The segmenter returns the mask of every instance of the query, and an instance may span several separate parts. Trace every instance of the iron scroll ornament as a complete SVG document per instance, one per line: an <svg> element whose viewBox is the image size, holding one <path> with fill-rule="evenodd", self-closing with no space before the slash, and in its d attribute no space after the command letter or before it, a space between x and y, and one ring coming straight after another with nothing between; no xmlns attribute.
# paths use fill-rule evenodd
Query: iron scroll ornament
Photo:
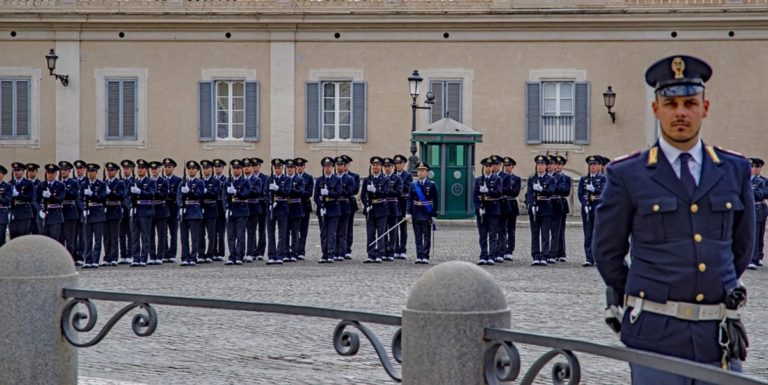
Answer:
<svg viewBox="0 0 768 385"><path fill-rule="evenodd" d="M96 345L109 333L116 323L132 310L138 308L142 311L134 315L131 323L133 332L140 337L144 337L152 335L157 327L158 318L156 310L148 304L144 303L133 303L124 307L119 311L107 322L99 333L92 340L85 342L79 342L76 333L86 333L91 331L95 326L98 318L96 306L88 299L75 298L68 302L62 312L61 325L64 336L71 345L82 348ZM75 310L79 304L84 305L88 311L84 313ZM86 319L87 321L83 326L83 323Z"/></svg>
<svg viewBox="0 0 768 385"><path fill-rule="evenodd" d="M519 353L514 344L508 341L494 341L485 353L485 380L488 385L496 385L500 382L506 382L515 381L520 373L521 361ZM541 370L552 360L559 356L565 357L566 362L556 362L552 368L552 383L556 385L576 385L580 383L581 370L579 360L571 351L562 349L552 349L537 359L526 373L520 383L522 385L529 385L533 384Z"/></svg>
<svg viewBox="0 0 768 385"><path fill-rule="evenodd" d="M371 330L357 321L343 320L335 327L333 341L334 347L338 354L342 356L353 356L357 354L360 346L360 340L358 335L353 331L346 330L347 326L352 326L362 332L372 345L387 374L398 383L402 381L402 375L394 367L381 343ZM398 330L393 337L392 344L392 353L393 357L398 363L402 363L401 350L401 329Z"/></svg>

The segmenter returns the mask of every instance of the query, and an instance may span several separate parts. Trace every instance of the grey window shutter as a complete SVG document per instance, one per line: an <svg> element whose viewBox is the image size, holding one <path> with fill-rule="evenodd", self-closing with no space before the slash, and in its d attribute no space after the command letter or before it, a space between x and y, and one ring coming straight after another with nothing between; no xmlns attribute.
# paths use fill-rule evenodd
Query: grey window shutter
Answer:
<svg viewBox="0 0 768 385"><path fill-rule="evenodd" d="M526 103L525 132L525 139L527 144L538 144L542 142L541 137L541 82L532 82L528 81L526 85L525 97Z"/></svg>
<svg viewBox="0 0 768 385"><path fill-rule="evenodd" d="M252 82L245 82L245 132L244 141L249 142L256 142L260 140L259 118L260 114L259 105L259 81L254 81Z"/></svg>
<svg viewBox="0 0 768 385"><path fill-rule="evenodd" d="M13 81L2 81L0 84L0 134L4 138L9 139L13 137Z"/></svg>
<svg viewBox="0 0 768 385"><path fill-rule="evenodd" d="M199 82L199 114L200 118L199 133L199 140L204 142L213 141L215 140L214 131L214 125L213 121L214 115L214 107L213 82Z"/></svg>
<svg viewBox="0 0 768 385"><path fill-rule="evenodd" d="M367 142L367 82L352 82L352 129L351 142Z"/></svg>
<svg viewBox="0 0 768 385"><path fill-rule="evenodd" d="M430 124L441 119L444 117L444 100L443 89L444 81L430 81L430 89L435 96L434 103L432 107L431 111Z"/></svg>
<svg viewBox="0 0 768 385"><path fill-rule="evenodd" d="M307 82L306 85L305 132L305 142L321 142L321 121L320 117L321 111L321 91L320 82Z"/></svg>
<svg viewBox="0 0 768 385"><path fill-rule="evenodd" d="M462 81L446 81L445 97L445 102L446 116L461 123L462 121Z"/></svg>
<svg viewBox="0 0 768 385"><path fill-rule="evenodd" d="M107 81L107 112L106 139L119 139L121 134L120 129L120 103L121 99L120 90L120 81Z"/></svg>
<svg viewBox="0 0 768 385"><path fill-rule="evenodd" d="M590 87L589 82L575 81L574 96L574 144L589 144L590 140L590 113L589 115L590 107Z"/></svg>
<svg viewBox="0 0 768 385"><path fill-rule="evenodd" d="M136 124L137 107L136 98L137 92L136 81L130 80L122 81L123 89L122 117L123 119L121 139L128 139L133 140L137 139Z"/></svg>
<svg viewBox="0 0 768 385"><path fill-rule="evenodd" d="M29 81L20 80L16 82L16 99L17 103L16 108L16 136L20 138L30 138L29 125L29 113L30 103Z"/></svg>

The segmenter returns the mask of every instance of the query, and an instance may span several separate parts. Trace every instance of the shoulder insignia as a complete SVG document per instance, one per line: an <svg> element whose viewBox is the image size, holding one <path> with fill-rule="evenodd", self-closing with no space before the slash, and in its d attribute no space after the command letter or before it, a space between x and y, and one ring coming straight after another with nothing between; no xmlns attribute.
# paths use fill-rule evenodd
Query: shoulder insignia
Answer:
<svg viewBox="0 0 768 385"><path fill-rule="evenodd" d="M714 164L719 164L720 162L719 156L717 154L713 146L707 146L709 145L705 146L706 151L709 156Z"/></svg>
<svg viewBox="0 0 768 385"><path fill-rule="evenodd" d="M725 153L746 159L746 158L743 154L733 151L724 148L719 146L714 146L716 149ZM717 153L713 150L713 146L706 146L708 154L709 152L711 157L713 153Z"/></svg>
<svg viewBox="0 0 768 385"><path fill-rule="evenodd" d="M641 150L640 152L639 150L632 153L621 156L613 159L610 163L613 164L619 163L629 159L635 158L641 154Z"/></svg>
<svg viewBox="0 0 768 385"><path fill-rule="evenodd" d="M658 162L658 147L654 146L650 148L649 147L648 153L647 166L656 166Z"/></svg>

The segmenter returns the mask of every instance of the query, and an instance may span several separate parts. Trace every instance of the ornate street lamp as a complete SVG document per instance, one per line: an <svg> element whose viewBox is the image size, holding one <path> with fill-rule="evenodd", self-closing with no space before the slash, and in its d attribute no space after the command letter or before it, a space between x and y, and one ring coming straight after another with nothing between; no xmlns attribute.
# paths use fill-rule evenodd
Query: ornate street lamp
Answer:
<svg viewBox="0 0 768 385"><path fill-rule="evenodd" d="M614 107L615 102L616 94L612 89L613 88L609 85L607 89L603 94L604 99L604 103L612 120L612 123L615 124L616 113L610 110Z"/></svg>
<svg viewBox="0 0 768 385"><path fill-rule="evenodd" d="M47 62L47 66L49 70L51 76L53 76L57 79L61 81L62 85L66 87L69 83L68 79L68 75L63 75L55 74L54 71L56 66L56 62L58 57L55 53L54 49L50 49L50 53L45 56Z"/></svg>
<svg viewBox="0 0 768 385"><path fill-rule="evenodd" d="M411 155L408 160L409 164L409 172L414 175L418 174L416 166L419 161L417 154L416 156L417 148L416 143L413 137L413 133L416 129L416 113L417 109L431 109L434 102L435 96L433 92L429 91L426 95L425 105L420 107L417 103L417 99L419 95L419 86L423 79L419 74L417 69L408 77L410 94L412 98L412 123L411 132L412 132L410 149Z"/></svg>

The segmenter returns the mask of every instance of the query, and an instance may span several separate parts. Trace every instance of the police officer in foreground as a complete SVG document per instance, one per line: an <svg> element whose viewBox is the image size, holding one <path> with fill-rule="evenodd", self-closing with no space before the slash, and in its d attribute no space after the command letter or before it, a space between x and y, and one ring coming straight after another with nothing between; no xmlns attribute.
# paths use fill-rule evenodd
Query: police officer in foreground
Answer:
<svg viewBox="0 0 768 385"><path fill-rule="evenodd" d="M39 199L36 195L32 205L34 217L30 224L30 234L41 234L42 223L43 221L39 214L42 210ZM41 182L41 180L37 178L37 174L40 167L40 165L33 163L27 163L26 175L26 179L32 182L36 193Z"/></svg>
<svg viewBox="0 0 768 385"><path fill-rule="evenodd" d="M302 199L304 195L304 179L296 175L296 163L295 159L286 159L286 175L289 179L290 189L288 196L288 211L286 243L286 253L283 258L283 262L296 262L298 257L301 223L304 216Z"/></svg>
<svg viewBox="0 0 768 385"><path fill-rule="evenodd" d="M348 232L352 231L348 221L352 221L353 212L351 203L355 201L354 193L355 189L355 183L354 179L347 171L347 157L340 156L335 158L335 171L339 181L339 195L338 199L339 211L339 216L337 221L335 249L333 255L335 261L341 262L347 259L348 247ZM348 257L351 258L351 252Z"/></svg>
<svg viewBox="0 0 768 385"><path fill-rule="evenodd" d="M225 253L226 233L227 220L225 207L226 205L226 189L229 184L229 180L228 176L224 174L224 167L227 165L225 161L217 158L213 160L214 170L214 178L218 180L221 192L221 193L217 198L217 211L215 236L216 237L209 241L214 244L213 261L223 261Z"/></svg>
<svg viewBox="0 0 768 385"><path fill-rule="evenodd" d="M360 208L356 197L360 192L361 186L360 175L350 170L350 164L354 161L349 155L340 155L344 160L343 170L344 168L344 174L352 178L352 191L349 200L349 207L350 213L347 221L346 244L345 253L343 257L345 259L351 259L352 247L354 236L354 219L356 212L360 210ZM337 249L339 246L337 243Z"/></svg>
<svg viewBox="0 0 768 385"><path fill-rule="evenodd" d="M201 204L203 217L200 224L198 245L199 249L197 260L204 263L212 263L216 257L215 251L216 237L216 225L219 213L218 206L219 199L222 195L221 183L213 174L213 170L214 162L207 160L203 160L199 163L202 170L202 181L204 185L201 198Z"/></svg>
<svg viewBox="0 0 768 385"><path fill-rule="evenodd" d="M496 262L503 262L503 259L499 260L495 260L494 256L497 250L499 217L500 217L501 211L499 204L499 200L502 194L502 186L501 179L492 172L494 161L489 157L481 160L482 172L480 176L474 179L473 198L475 208L477 229L478 227L480 252L478 265L495 265Z"/></svg>
<svg viewBox="0 0 768 385"><path fill-rule="evenodd" d="M610 290L609 310L619 319L609 317L605 320L620 330L622 342L629 347L677 357L737 371L746 357L746 333L737 313L746 298L746 290L739 281L751 258L755 242L754 196L750 184L750 164L743 156L703 143L699 135L703 119L707 117L710 104L704 93L705 84L712 72L708 64L697 58L680 55L662 59L647 69L646 82L656 90L652 108L660 124L661 136L656 144L647 150L613 160L607 168L607 183L596 211L593 248L597 268ZM632 384L703 384L698 381L631 363ZM632 238L631 268L624 263ZM619 310L622 306L621 298L626 298L622 317ZM728 342L720 346L719 337Z"/></svg>
<svg viewBox="0 0 768 385"><path fill-rule="evenodd" d="M427 178L430 167L424 162L417 163L417 178L408 188L409 194L406 204L407 217L412 220L416 250L416 264L429 264L431 245L431 239L433 228L433 222L437 216L438 200L438 192L435 183Z"/></svg>
<svg viewBox="0 0 768 385"><path fill-rule="evenodd" d="M339 177L334 174L335 163L333 158L326 157L321 160L321 164L323 168L322 174L315 180L313 196L317 210L317 214L320 231L320 235L322 254L319 263L333 263L335 259L335 255L337 251L336 243L337 239L336 233L338 224L338 220L341 214L340 208L338 200L341 193L341 185ZM343 255L341 259L343 262Z"/></svg>
<svg viewBox="0 0 768 385"><path fill-rule="evenodd" d="M579 178L577 195L581 205L581 214L584 238L585 261L581 266L588 267L595 265L592 250L592 243L594 224L595 210L600 201L601 194L605 185L605 176L599 172L601 163L600 155L590 155L585 160L588 165L588 174Z"/></svg>
<svg viewBox="0 0 768 385"><path fill-rule="evenodd" d="M270 207L268 231L269 240L268 245L268 258L267 265L281 265L288 260L288 246L287 242L288 228L288 198L291 192L291 184L289 178L283 173L286 162L279 158L275 158L271 161L273 173L269 179L268 189L270 192Z"/></svg>

